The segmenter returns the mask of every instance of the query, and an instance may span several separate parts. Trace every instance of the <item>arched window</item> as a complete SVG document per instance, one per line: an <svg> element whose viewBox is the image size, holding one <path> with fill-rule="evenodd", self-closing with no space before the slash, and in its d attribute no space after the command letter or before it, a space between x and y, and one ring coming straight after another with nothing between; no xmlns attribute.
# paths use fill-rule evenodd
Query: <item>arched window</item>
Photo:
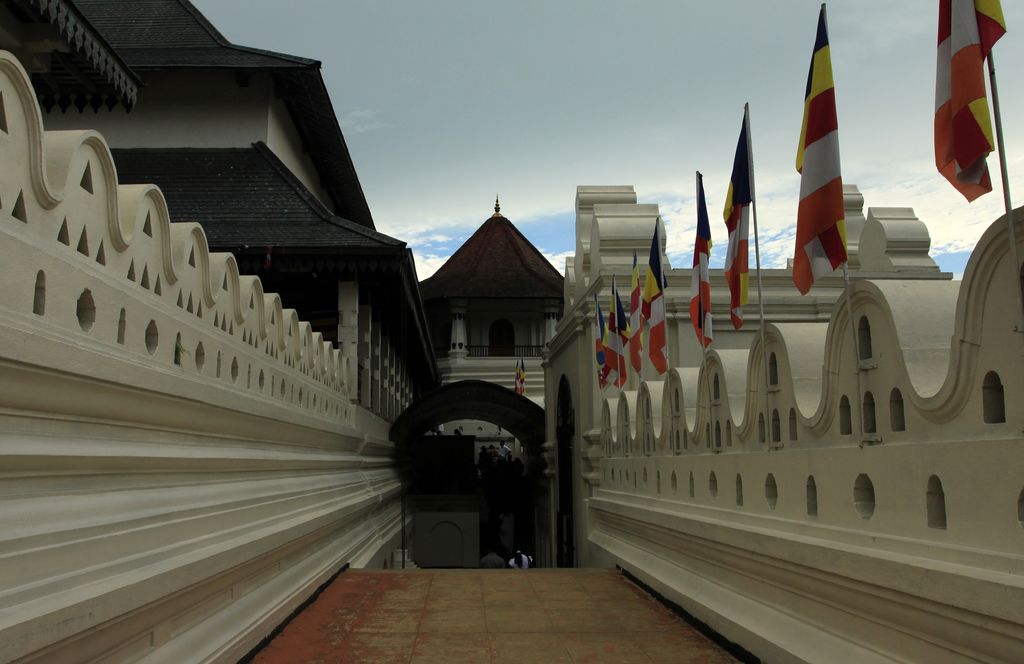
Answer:
<svg viewBox="0 0 1024 664"><path fill-rule="evenodd" d="M890 395L890 425L892 431L906 431L903 399L899 388L893 388Z"/></svg>
<svg viewBox="0 0 1024 664"><path fill-rule="evenodd" d="M1004 393L1001 381L997 373L993 371L989 371L985 376L983 383L983 415L985 423L1005 423Z"/></svg>
<svg viewBox="0 0 1024 664"><path fill-rule="evenodd" d="M808 517L816 517L818 514L818 510L817 489L815 480L813 476L808 476L806 484L806 509Z"/></svg>
<svg viewBox="0 0 1024 664"><path fill-rule="evenodd" d="M869 359L873 356L872 347L870 323L866 316L862 316L859 321L858 328L858 344L859 360L865 360Z"/></svg>
<svg viewBox="0 0 1024 664"><path fill-rule="evenodd" d="M779 380L778 375L778 364L776 355L774 352L769 355L769 363L768 367L769 371L769 385L773 386L778 385Z"/></svg>
<svg viewBox="0 0 1024 664"><path fill-rule="evenodd" d="M926 491L926 503L928 527L938 529L946 529L946 507L944 493L941 481L936 475L931 475L929 478Z"/></svg>
<svg viewBox="0 0 1024 664"><path fill-rule="evenodd" d="M760 444L766 442L766 431L764 414L759 412L758 419L758 438Z"/></svg>
<svg viewBox="0 0 1024 664"><path fill-rule="evenodd" d="M843 395L840 400L839 409L839 433L842 435L850 435L852 432L852 425L850 404L847 396Z"/></svg>
<svg viewBox="0 0 1024 664"><path fill-rule="evenodd" d="M717 372L713 377L713 400L720 400L720 381Z"/></svg>
<svg viewBox="0 0 1024 664"><path fill-rule="evenodd" d="M513 356L515 348L515 332L512 323L506 319L497 319L490 326L488 336L488 352L489 356Z"/></svg>
<svg viewBox="0 0 1024 664"><path fill-rule="evenodd" d="M798 437L797 426L797 418L795 408L791 408L789 412L789 441L796 441Z"/></svg>
<svg viewBox="0 0 1024 664"><path fill-rule="evenodd" d="M777 409L773 409L771 421L771 426L772 442L781 442L781 426L779 413Z"/></svg>
<svg viewBox="0 0 1024 664"><path fill-rule="evenodd" d="M863 427L865 433L876 433L875 401L871 392L865 392L863 399Z"/></svg>

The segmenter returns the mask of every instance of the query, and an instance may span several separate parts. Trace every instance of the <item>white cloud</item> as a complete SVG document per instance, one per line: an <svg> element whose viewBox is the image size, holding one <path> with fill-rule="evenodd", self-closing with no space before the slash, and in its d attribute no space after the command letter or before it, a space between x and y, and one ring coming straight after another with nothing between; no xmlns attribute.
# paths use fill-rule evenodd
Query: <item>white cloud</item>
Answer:
<svg viewBox="0 0 1024 664"><path fill-rule="evenodd" d="M433 275L450 257L450 255L422 254L414 251L414 258L416 266L417 278L421 281L426 279Z"/></svg>
<svg viewBox="0 0 1024 664"><path fill-rule="evenodd" d="M339 114L339 123L344 133L354 135L368 132L387 126L382 122L374 111L366 109L357 109Z"/></svg>

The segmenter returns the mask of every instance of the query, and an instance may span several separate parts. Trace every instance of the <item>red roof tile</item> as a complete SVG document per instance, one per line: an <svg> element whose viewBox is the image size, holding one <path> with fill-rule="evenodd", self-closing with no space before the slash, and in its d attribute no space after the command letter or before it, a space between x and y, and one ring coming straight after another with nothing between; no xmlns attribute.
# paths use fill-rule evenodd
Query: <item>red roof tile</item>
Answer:
<svg viewBox="0 0 1024 664"><path fill-rule="evenodd" d="M563 294L563 278L547 260L515 227L508 219L496 212L461 246L433 276L420 283L420 290L424 300L456 297L463 298L561 298Z"/></svg>

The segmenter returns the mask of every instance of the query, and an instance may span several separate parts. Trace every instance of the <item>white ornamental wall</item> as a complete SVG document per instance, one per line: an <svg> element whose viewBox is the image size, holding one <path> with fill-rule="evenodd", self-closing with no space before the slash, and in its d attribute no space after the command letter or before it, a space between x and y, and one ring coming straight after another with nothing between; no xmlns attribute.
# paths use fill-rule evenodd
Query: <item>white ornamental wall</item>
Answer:
<svg viewBox="0 0 1024 664"><path fill-rule="evenodd" d="M299 603L346 562L358 566L380 563L399 534L399 479L392 463L386 422L352 403L354 387L345 382L349 362L252 277L241 276L230 254L210 254L201 228L195 223L170 224L163 196L154 186L120 186L104 138L92 131L45 132L26 72L10 54L0 51L0 257L4 278L0 296L0 635L0 661L236 661Z"/></svg>
<svg viewBox="0 0 1024 664"><path fill-rule="evenodd" d="M673 368L665 381L644 381L638 389L604 400L599 422L603 454L596 489L588 504L589 540L606 562L619 564L759 656L786 661L1021 661L1024 657L1024 439L1024 335L1015 329L1017 272L1010 259L1005 219L995 221L972 254L963 282L892 280L854 282L852 331L845 298L836 304L831 322L768 325L763 348L757 337L748 351L710 351L704 368ZM1024 209L1015 212L1018 238L1024 234Z"/></svg>

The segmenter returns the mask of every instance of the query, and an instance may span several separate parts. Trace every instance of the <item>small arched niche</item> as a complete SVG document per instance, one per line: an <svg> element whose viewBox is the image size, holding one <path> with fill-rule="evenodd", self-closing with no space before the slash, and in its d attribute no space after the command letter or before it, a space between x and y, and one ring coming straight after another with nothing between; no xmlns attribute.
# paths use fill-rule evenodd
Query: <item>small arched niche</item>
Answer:
<svg viewBox="0 0 1024 664"><path fill-rule="evenodd" d="M994 371L989 371L984 378L982 390L983 394L983 417L985 423L1001 423L1005 422L1005 406L1003 385L998 374Z"/></svg>
<svg viewBox="0 0 1024 664"><path fill-rule="evenodd" d="M872 393L869 391L864 393L862 410L863 414L863 428L865 433L873 434L877 431L875 412L875 402Z"/></svg>
<svg viewBox="0 0 1024 664"><path fill-rule="evenodd" d="M852 432L852 425L850 404L847 396L843 395L840 400L839 407L839 431L840 435L850 435Z"/></svg>
<svg viewBox="0 0 1024 664"><path fill-rule="evenodd" d="M873 354L870 323L866 316L862 316L859 320L858 327L858 352L860 360L867 360L872 358Z"/></svg>
<svg viewBox="0 0 1024 664"><path fill-rule="evenodd" d="M929 528L940 529L946 529L947 525L946 516L946 508L944 492L941 481L937 475L931 475L928 481L926 495L927 519Z"/></svg>
<svg viewBox="0 0 1024 664"><path fill-rule="evenodd" d="M890 427L892 431L897 432L905 431L906 427L905 420L904 406L902 394L898 388L893 388L890 394Z"/></svg>

